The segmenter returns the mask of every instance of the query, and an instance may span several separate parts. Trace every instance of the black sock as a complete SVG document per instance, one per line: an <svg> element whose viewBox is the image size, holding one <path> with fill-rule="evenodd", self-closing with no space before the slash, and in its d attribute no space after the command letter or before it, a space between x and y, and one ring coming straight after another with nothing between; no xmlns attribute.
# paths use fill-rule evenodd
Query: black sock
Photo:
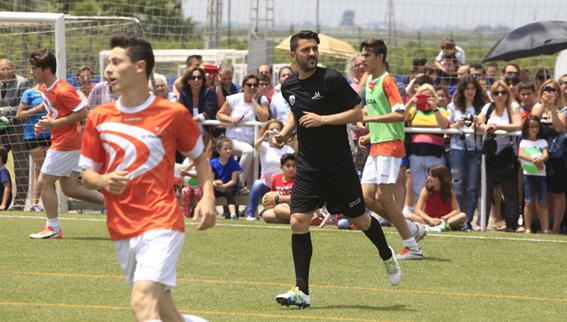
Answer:
<svg viewBox="0 0 567 322"><path fill-rule="evenodd" d="M369 228L364 233L376 247L378 249L380 257L384 260L390 259L394 255L389 248L384 234L382 228L380 224L374 217L370 216L371 218L371 222Z"/></svg>
<svg viewBox="0 0 567 322"><path fill-rule="evenodd" d="M312 244L310 234L310 232L303 234L292 234L292 253L294 261L295 270L296 278L296 285L304 294L309 294L308 281L311 257L312 257Z"/></svg>

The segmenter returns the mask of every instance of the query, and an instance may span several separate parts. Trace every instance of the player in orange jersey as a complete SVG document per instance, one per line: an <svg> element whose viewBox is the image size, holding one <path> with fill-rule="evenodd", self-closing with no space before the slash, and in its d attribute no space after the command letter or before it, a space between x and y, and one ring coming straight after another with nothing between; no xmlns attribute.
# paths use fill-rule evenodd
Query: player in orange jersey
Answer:
<svg viewBox="0 0 567 322"><path fill-rule="evenodd" d="M82 130L80 122L86 117L88 110L71 84L55 76L57 65L55 56L46 49L33 52L29 59L33 77L37 83L42 84L40 89L44 106L48 113L36 124L35 129L38 134L43 130L51 130L51 145L48 150L38 178L38 183L44 208L46 213L47 221L46 226L39 232L28 236L33 239L62 238L62 233L58 216L58 199L54 182L59 181L61 187L64 194L70 197L101 204L103 203L102 196L99 192L89 190L79 184L79 170L78 165L80 153Z"/></svg>
<svg viewBox="0 0 567 322"><path fill-rule="evenodd" d="M111 238L114 242L120 265L128 281L132 285L131 306L137 321L204 321L198 317L179 314L172 297L171 290L176 284L176 264L184 242L184 217L180 210L173 188L175 155L178 150L194 161L198 178L203 188L203 197L196 207L194 218L202 218L197 229L206 229L215 225L216 213L211 170L204 152L204 146L199 129L189 113L182 105L165 100L148 93L147 84L154 65L154 57L151 44L140 38L125 36L113 36L110 41L111 52L105 74L111 87L122 96L118 101L100 106L90 112L86 123L81 152L81 165L85 184L90 188L102 190L108 211L107 223Z"/></svg>

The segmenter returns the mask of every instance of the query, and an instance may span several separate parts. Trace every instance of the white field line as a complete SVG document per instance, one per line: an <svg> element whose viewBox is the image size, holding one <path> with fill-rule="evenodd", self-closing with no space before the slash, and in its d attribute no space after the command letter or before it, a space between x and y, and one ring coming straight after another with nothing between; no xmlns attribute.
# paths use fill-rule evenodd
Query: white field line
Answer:
<svg viewBox="0 0 567 322"><path fill-rule="evenodd" d="M552 243L567 244L567 240L553 239L522 238L510 237L482 236L473 236L469 234L457 234L427 233L428 237L467 239L492 240L515 241L519 241L541 243ZM248 224L250 225L238 224L229 224L217 223L216 226L223 227L251 228L260 229L273 229L290 230L290 227L285 225L269 225L271 226ZM65 221L75 221L98 222L106 223L106 219L92 218L60 217L60 220ZM27 215L4 215L0 215L0 219L7 218L44 220L44 217ZM360 231L353 231L333 229L314 229L314 231L324 232L345 233L357 233ZM185 225L193 226L197 224L188 219ZM389 231L384 232L390 235L397 235L397 232Z"/></svg>

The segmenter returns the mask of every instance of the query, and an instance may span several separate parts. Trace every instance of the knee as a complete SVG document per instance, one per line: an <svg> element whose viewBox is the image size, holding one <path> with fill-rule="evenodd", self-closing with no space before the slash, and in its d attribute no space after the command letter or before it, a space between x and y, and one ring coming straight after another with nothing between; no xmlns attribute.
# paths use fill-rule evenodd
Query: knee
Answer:
<svg viewBox="0 0 567 322"><path fill-rule="evenodd" d="M371 220L370 216L366 214L362 214L364 215L354 218L352 218L350 219L351 223L355 225L359 230L366 231L368 230L370 226Z"/></svg>
<svg viewBox="0 0 567 322"><path fill-rule="evenodd" d="M305 233L309 231L310 218L302 214L295 214L291 216L290 221L290 225L293 233Z"/></svg>
<svg viewBox="0 0 567 322"><path fill-rule="evenodd" d="M136 291L133 290L131 297L130 306L135 316L138 320L142 321L155 318L156 313L159 317L158 305L157 300L151 297L149 293L138 290Z"/></svg>

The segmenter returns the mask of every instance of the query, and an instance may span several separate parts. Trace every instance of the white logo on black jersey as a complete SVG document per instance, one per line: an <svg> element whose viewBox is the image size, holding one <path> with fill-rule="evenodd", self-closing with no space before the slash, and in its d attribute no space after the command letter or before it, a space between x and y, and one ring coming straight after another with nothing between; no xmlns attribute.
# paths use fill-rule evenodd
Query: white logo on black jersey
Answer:
<svg viewBox="0 0 567 322"><path fill-rule="evenodd" d="M290 95L289 100L290 105L293 106L295 102L295 97L294 95Z"/></svg>
<svg viewBox="0 0 567 322"><path fill-rule="evenodd" d="M312 98L312 100L320 100L325 97L323 95L322 97L318 91L317 90Z"/></svg>

